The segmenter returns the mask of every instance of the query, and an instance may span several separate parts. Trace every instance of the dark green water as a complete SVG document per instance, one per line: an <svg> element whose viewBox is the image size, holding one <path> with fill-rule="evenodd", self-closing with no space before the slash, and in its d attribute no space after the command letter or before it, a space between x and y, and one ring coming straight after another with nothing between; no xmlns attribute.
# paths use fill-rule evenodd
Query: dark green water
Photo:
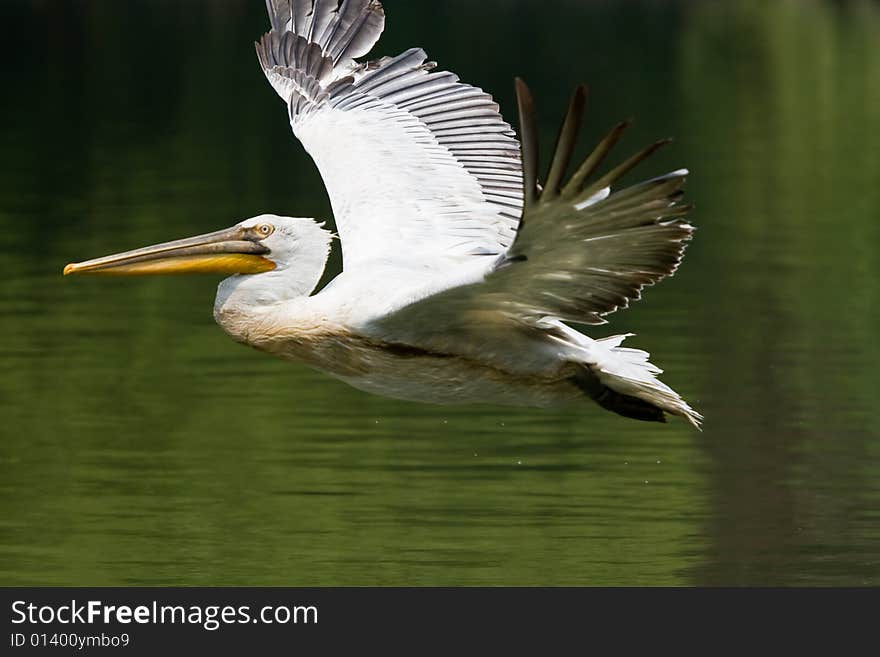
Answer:
<svg viewBox="0 0 880 657"><path fill-rule="evenodd" d="M699 232L680 272L592 335L635 331L634 344L650 350L671 384L707 415L702 435L679 422L658 426L627 421L590 406L568 414L486 407L431 407L373 397L302 367L270 359L232 343L211 321L214 279L63 279L65 262L224 227L261 211L329 218L329 206L317 172L288 131L283 107L262 77L250 44L266 28L261 1L11 2L1 3L4 99L0 111L0 584L301 585L372 584L880 584L880 434L875 413L880 376L880 311L880 7L870 2L442 2L387 0L388 27L377 54L421 45L445 67L494 92L512 119L512 76L525 75L539 100L547 136L552 136L571 87L582 80L591 83L590 138L625 116L638 117L623 151L671 134L678 140L642 170L645 177L686 165Z"/></svg>

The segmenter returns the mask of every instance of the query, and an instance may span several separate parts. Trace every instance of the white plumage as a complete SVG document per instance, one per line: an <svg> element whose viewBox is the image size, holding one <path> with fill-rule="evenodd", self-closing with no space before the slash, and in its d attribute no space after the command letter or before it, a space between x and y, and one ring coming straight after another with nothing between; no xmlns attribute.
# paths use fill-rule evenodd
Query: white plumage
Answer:
<svg viewBox="0 0 880 657"><path fill-rule="evenodd" d="M398 56L358 65L350 59L373 45L384 25L384 13L379 2L316 2L311 10L296 12L311 3L279 1L268 0L273 28L256 47L268 79L288 106L293 131L316 162L329 193L347 268L359 266L379 256L408 257L423 263L444 263L451 257L500 254L512 243L522 208L522 181L518 142L489 94L460 82L454 74L436 71L421 49L411 49ZM342 32L359 44L357 48L347 47Z"/></svg>

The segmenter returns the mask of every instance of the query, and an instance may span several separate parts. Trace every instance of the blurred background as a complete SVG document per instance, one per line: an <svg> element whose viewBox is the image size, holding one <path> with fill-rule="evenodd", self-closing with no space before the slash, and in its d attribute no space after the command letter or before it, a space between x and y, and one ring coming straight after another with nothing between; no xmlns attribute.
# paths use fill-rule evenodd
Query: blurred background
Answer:
<svg viewBox="0 0 880 657"><path fill-rule="evenodd" d="M622 117L637 118L616 155L619 159L661 136L677 140L630 176L630 182L686 165L698 232L680 271L591 335L632 332L631 344L650 351L669 383L707 416L703 434L676 420L664 427L625 420L590 405L563 413L494 407L434 407L369 396L301 366L277 361L232 343L211 320L216 279L62 279L64 263L217 229L262 212L331 218L329 204L317 171L290 132L283 105L265 82L251 45L268 27L261 0L3 0L0 12L4 101L0 107L0 585L282 585L399 584L860 585L880 583L880 438L877 421L880 204L880 5L866 1L384 0L388 26L373 56L421 46L444 67L495 94L509 120L515 119L512 77L523 75L534 90L548 149L574 84L588 82L591 92L586 135L593 141Z"/></svg>

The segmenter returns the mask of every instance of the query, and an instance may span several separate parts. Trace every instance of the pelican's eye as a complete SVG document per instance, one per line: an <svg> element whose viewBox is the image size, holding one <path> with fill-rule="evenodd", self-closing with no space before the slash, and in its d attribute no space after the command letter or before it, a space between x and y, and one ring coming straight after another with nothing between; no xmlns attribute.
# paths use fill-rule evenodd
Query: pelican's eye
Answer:
<svg viewBox="0 0 880 657"><path fill-rule="evenodd" d="M256 228L257 232L263 237L267 237L273 233L275 229L273 225L265 223L259 224Z"/></svg>

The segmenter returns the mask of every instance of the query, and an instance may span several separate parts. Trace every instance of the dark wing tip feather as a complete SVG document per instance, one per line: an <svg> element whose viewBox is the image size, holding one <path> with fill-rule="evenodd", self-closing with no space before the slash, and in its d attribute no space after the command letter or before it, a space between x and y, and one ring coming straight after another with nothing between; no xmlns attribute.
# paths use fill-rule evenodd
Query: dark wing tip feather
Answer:
<svg viewBox="0 0 880 657"><path fill-rule="evenodd" d="M586 102L587 88L583 84L576 87L569 104L567 112L558 136L551 166L544 187L544 194L558 195L560 185L570 163L577 141L584 115Z"/></svg>
<svg viewBox="0 0 880 657"><path fill-rule="evenodd" d="M626 129L633 123L631 118L617 123L593 149L573 175L562 191L562 195L567 198L572 198L579 195L588 179L598 168L619 140Z"/></svg>
<svg viewBox="0 0 880 657"><path fill-rule="evenodd" d="M547 287L535 292L533 302L535 311L577 323L604 323L602 316L628 305L629 301L640 298L642 289L674 273L695 228L683 218L692 207L682 202L682 186L688 172L682 169L620 189L610 190L620 178L672 139L662 139L637 152L599 177L593 177L632 120L619 122L596 145L564 186L559 189L570 161L585 103L585 89L578 87L573 95L559 136L544 191L537 188L537 135L534 103L524 83L518 79L517 87L527 185L524 221L506 262L523 262L523 276L545 276Z"/></svg>
<svg viewBox="0 0 880 657"><path fill-rule="evenodd" d="M529 88L522 78L516 77L515 84L519 117L524 189L524 203L526 207L532 205L536 202L538 193L538 144L537 121L533 97Z"/></svg>
<svg viewBox="0 0 880 657"><path fill-rule="evenodd" d="M580 189L577 194L577 200L580 201L589 198L594 194L606 187L611 186L627 173L658 150L672 142L672 138L666 138L657 141L636 153L609 171L592 183L587 186Z"/></svg>

